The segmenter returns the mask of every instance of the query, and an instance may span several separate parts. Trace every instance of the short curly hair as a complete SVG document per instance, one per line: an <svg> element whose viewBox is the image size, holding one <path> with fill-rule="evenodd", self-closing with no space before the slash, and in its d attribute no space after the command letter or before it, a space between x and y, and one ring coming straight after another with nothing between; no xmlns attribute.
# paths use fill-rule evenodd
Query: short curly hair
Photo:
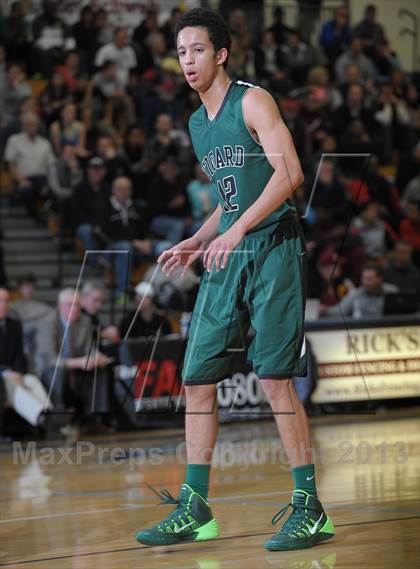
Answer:
<svg viewBox="0 0 420 569"><path fill-rule="evenodd" d="M205 8L195 8L186 12L177 23L175 30L175 43L181 30L187 27L202 27L206 29L210 40L214 47L215 52L219 51L220 49L225 48L229 53L231 45L231 37L228 24L222 16L215 11ZM224 64L225 68L227 64L227 58Z"/></svg>

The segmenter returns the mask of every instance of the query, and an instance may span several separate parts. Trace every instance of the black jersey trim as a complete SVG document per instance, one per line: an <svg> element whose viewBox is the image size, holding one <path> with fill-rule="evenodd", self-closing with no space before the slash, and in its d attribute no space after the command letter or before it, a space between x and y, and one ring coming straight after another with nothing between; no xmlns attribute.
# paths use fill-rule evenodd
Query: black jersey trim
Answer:
<svg viewBox="0 0 420 569"><path fill-rule="evenodd" d="M230 94L236 82L232 81L231 82L225 95L221 105L217 113L211 121L208 116L207 110L204 105L204 107L205 117L207 126L210 127L217 122L218 119L222 113L228 100Z"/></svg>

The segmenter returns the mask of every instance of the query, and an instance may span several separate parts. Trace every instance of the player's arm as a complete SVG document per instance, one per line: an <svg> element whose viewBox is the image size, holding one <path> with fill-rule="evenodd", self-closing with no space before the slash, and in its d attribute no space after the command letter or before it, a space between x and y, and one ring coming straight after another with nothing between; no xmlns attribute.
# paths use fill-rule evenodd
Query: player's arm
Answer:
<svg viewBox="0 0 420 569"><path fill-rule="evenodd" d="M273 174L259 198L247 209L237 222L245 233L249 231L279 207L302 183L304 179L299 159L290 133L280 115L277 105L271 95L262 89L249 89L243 99L243 111L244 119L251 133L264 150L267 158L274 170Z"/></svg>
<svg viewBox="0 0 420 569"><path fill-rule="evenodd" d="M222 209L219 203L216 208L206 221L201 227L192 237L197 240L201 243L205 243L210 241L215 238L218 233L218 229L222 213Z"/></svg>
<svg viewBox="0 0 420 569"><path fill-rule="evenodd" d="M214 265L217 271L225 266L231 251L239 244L245 235L249 231L279 207L303 182L303 174L290 133L281 117L277 106L271 95L261 89L249 89L243 97L243 113L245 121L251 134L262 147L274 171L264 190L256 200L226 232L213 241L207 249L203 259L204 266L210 271Z"/></svg>
<svg viewBox="0 0 420 569"><path fill-rule="evenodd" d="M176 245L162 253L158 259L158 263L162 265L163 272L169 276L178 266L183 266L183 275L194 261L202 255L208 242L214 239L218 233L218 229L222 210L219 204L214 211L197 232L190 238L182 241Z"/></svg>

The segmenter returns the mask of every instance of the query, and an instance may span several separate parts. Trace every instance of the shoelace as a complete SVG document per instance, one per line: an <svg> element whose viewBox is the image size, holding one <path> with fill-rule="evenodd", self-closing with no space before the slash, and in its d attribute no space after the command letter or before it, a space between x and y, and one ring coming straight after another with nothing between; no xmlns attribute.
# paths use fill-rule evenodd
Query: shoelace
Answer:
<svg viewBox="0 0 420 569"><path fill-rule="evenodd" d="M179 505L180 503L180 499L178 498L173 497L171 493L166 489L162 489L161 492L157 491L154 487L145 482L147 487L154 493L162 500L162 505L167 504L172 504Z"/></svg>
<svg viewBox="0 0 420 569"><path fill-rule="evenodd" d="M286 513L291 506L292 508L292 514L286 522L282 529L282 530L287 532L291 531L295 531L295 526L299 523L305 520L307 512L310 508L304 507L300 505L295 505L290 502L272 517L272 525L275 525Z"/></svg>
<svg viewBox="0 0 420 569"><path fill-rule="evenodd" d="M166 489L162 489L161 492L157 491L154 487L150 485L146 482L147 487L159 497L162 501L162 505L169 504L173 504L178 505L176 509L168 515L166 519L157 526L164 527L171 526L172 523L177 522L186 522L185 514L180 513L179 509L181 505L181 498L174 498L170 492Z"/></svg>

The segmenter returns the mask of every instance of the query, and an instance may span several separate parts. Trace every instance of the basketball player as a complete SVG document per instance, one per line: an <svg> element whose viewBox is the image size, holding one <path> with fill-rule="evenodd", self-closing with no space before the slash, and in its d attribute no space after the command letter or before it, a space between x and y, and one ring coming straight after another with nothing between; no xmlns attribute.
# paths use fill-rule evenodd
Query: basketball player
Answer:
<svg viewBox="0 0 420 569"><path fill-rule="evenodd" d="M334 536L334 526L317 497L307 418L294 389L291 377L304 375L306 366L303 323L304 315L304 283L305 247L301 229L288 197L304 181L300 164L289 132L282 120L273 98L264 90L239 81L231 81L225 70L230 48L230 36L226 22L214 11L198 8L186 12L177 24L176 35L179 60L188 83L200 96L203 105L190 117L189 127L195 152L205 172L218 191L219 206L195 235L163 253L158 260L168 275L179 266L186 268L203 254L204 271L192 319L182 375L186 397L186 433L187 455L186 477L177 500L165 489L161 495L164 503L174 503L177 507L155 527L138 531L137 540L146 545L166 545L214 539L219 535L219 527L208 504L208 493L210 465L218 428L216 388L218 383L232 373L234 353L242 348L249 325L256 331L247 354L273 411L278 429L292 467L294 487L291 503L272 518L275 524L291 506L291 514L280 530L264 544L268 550L287 550L307 548Z"/></svg>

